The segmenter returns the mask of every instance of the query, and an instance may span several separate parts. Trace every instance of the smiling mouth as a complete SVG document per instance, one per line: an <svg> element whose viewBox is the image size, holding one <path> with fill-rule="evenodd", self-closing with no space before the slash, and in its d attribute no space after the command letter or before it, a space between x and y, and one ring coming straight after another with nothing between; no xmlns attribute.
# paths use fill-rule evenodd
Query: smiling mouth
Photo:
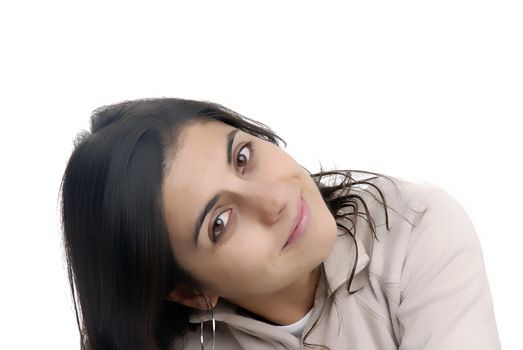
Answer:
<svg viewBox="0 0 523 350"><path fill-rule="evenodd" d="M285 243L282 249L284 249L291 244L298 238L302 236L308 223L308 221L310 214L310 210L307 203L304 198L302 194L300 194L300 204L298 213L296 217L292 232L289 235L289 237Z"/></svg>

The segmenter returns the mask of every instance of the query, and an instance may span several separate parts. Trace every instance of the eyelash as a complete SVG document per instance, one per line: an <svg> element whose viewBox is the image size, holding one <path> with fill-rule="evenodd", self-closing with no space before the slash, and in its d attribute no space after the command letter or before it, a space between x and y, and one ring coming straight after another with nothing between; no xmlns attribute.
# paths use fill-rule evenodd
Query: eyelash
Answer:
<svg viewBox="0 0 523 350"><path fill-rule="evenodd" d="M213 231L214 225L219 218L225 213L229 212L228 221L231 217L230 211L233 209L229 209L220 213L215 217L213 221L210 229L210 233L211 241L219 244L221 239L220 237L227 233L229 224L227 224L224 229L217 238L214 236ZM249 158L246 162L246 165L242 167L245 168L253 161L254 153L254 147L251 141L250 141L243 145L235 156L234 159L235 164L237 164L237 159L241 152L246 148L249 150ZM244 174L243 170L241 173Z"/></svg>

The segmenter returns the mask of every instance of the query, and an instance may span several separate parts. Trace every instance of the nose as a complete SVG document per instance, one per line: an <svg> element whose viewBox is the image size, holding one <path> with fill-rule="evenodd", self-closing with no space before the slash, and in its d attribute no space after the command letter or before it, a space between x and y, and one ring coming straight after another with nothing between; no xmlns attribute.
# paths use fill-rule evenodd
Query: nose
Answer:
<svg viewBox="0 0 523 350"><path fill-rule="evenodd" d="M245 207L262 222L267 225L273 225L280 220L288 203L291 198L289 185L278 181L258 180L260 181L253 181L246 186L245 191L241 197L245 203Z"/></svg>

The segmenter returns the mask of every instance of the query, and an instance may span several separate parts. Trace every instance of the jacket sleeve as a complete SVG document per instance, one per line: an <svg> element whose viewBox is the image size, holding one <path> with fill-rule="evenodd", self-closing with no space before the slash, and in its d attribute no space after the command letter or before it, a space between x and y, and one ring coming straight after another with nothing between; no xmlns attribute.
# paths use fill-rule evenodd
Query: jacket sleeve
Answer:
<svg viewBox="0 0 523 350"><path fill-rule="evenodd" d="M400 301L396 315L399 323L400 343L399 349L406 350L451 350L456 349L492 350L501 348L496 324L491 296L479 241L472 223L464 208L446 192L439 187L431 185L431 190L426 198L426 210L417 226L412 228L400 281Z"/></svg>

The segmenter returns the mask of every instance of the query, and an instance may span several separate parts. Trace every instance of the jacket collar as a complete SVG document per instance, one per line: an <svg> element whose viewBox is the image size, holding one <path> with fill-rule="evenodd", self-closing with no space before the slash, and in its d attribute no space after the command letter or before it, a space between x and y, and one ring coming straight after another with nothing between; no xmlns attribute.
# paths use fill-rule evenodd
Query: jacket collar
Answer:
<svg viewBox="0 0 523 350"><path fill-rule="evenodd" d="M366 273L369 261L369 249L372 245L372 241L363 241L357 234L354 240L348 233L340 232L333 250L325 261L323 262L326 285L319 284L318 288L325 288L326 297L328 297L338 289L343 286L346 288L353 266L356 263L353 279L350 286L351 291L358 290L365 286L368 280L368 274ZM356 249L358 254L358 259L355 263L356 255Z"/></svg>

